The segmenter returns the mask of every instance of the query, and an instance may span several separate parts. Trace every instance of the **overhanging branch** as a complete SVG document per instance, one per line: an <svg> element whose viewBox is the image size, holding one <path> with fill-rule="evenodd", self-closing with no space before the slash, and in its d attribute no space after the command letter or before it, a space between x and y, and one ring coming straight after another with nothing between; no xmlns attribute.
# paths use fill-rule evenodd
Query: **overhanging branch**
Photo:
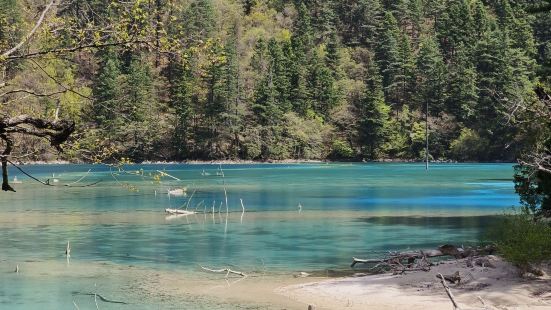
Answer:
<svg viewBox="0 0 551 310"><path fill-rule="evenodd" d="M46 14L49 11L56 1L57 0L52 0L45 8L42 12L38 20L35 25L32 29L19 43L9 50L3 53L2 52L1 58L9 58L9 56L15 52L23 46L34 34L43 22Z"/></svg>
<svg viewBox="0 0 551 310"><path fill-rule="evenodd" d="M9 56L4 59L8 60L23 59L27 59L41 56L51 54L59 54L75 52L82 50L89 49L97 49L114 46L119 46L132 45L143 44L147 45L151 42L144 40L132 40L130 41L117 42L105 43L97 43L85 44L72 47L53 49L49 50L32 52L24 54L19 55L15 55Z"/></svg>
<svg viewBox="0 0 551 310"><path fill-rule="evenodd" d="M51 145L59 151L62 151L60 145L65 142L68 138L75 130L75 126L74 122L65 120L51 121L26 115L21 115L14 117L6 117L0 118L0 139L4 141L6 146L1 156L2 172L2 191L15 191L9 184L7 165L9 161L8 158L10 155L14 144L11 135L15 133L45 138L49 139Z"/></svg>

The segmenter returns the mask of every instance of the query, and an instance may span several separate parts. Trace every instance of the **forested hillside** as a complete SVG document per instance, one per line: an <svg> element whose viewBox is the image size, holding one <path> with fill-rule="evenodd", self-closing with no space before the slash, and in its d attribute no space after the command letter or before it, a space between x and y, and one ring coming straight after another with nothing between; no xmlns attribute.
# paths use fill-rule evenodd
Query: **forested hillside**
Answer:
<svg viewBox="0 0 551 310"><path fill-rule="evenodd" d="M429 155L432 159L472 160L513 160L524 150L535 145L549 134L549 123L534 121L545 107L537 94L548 93L551 58L551 12L529 13L539 2L499 0L328 0L277 1L257 0L136 0L128 2L88 0L60 3L35 35L35 40L25 48L28 56L37 47L54 47L83 42L104 42L107 49L81 48L72 53L43 53L20 60L13 57L3 65L2 112L8 115L26 113L49 119L69 119L76 122L76 130L60 158L85 161L127 158L132 160L243 159L262 160L277 159L419 159L425 156L426 118L428 113ZM0 0L0 51L9 48L30 30L45 2L25 0ZM28 159L56 158L46 151L47 145L36 138L22 137L17 144L17 154L29 154ZM121 45L111 37L116 32L119 40L135 41L148 35L154 40Z"/></svg>

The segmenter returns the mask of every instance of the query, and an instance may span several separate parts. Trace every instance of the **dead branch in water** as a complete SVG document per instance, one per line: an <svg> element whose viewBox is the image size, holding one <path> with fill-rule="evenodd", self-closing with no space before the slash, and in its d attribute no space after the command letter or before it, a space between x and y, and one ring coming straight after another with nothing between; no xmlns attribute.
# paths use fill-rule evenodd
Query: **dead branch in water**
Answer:
<svg viewBox="0 0 551 310"><path fill-rule="evenodd" d="M234 274L239 275L243 277L247 277L247 275L245 273L238 271L233 270L229 268L217 269L212 269L202 266L201 267L202 269L210 272L217 273L226 273L226 279L229 275L230 274Z"/></svg>

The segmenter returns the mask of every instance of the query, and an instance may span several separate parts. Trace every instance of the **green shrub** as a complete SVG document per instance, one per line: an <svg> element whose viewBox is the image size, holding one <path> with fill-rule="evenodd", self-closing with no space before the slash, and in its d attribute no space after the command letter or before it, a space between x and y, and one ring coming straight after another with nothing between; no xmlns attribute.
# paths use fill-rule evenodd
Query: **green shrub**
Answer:
<svg viewBox="0 0 551 310"><path fill-rule="evenodd" d="M331 157L335 159L350 159L356 156L354 151L346 141L340 140L335 140L332 145L332 148Z"/></svg>
<svg viewBox="0 0 551 310"><path fill-rule="evenodd" d="M450 151L451 155L454 159L461 160L474 160L484 158L484 154L490 141L486 139L479 136L478 133L471 129L467 128L462 128L459 137L452 141L450 145Z"/></svg>
<svg viewBox="0 0 551 310"><path fill-rule="evenodd" d="M492 231L491 236L497 243L499 253L507 260L522 268L529 267L530 264L537 264L551 259L551 226L549 222L534 220L534 217L529 214L515 214L505 215Z"/></svg>

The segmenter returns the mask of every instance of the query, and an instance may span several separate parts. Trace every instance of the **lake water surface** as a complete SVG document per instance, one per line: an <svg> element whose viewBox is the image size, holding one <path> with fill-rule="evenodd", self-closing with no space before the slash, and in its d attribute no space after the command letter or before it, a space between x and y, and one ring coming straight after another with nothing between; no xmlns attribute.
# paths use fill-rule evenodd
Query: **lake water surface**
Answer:
<svg viewBox="0 0 551 310"><path fill-rule="evenodd" d="M229 266L245 271L284 274L300 271L316 271L346 269L353 257L381 256L385 251L412 248L431 248L443 243L469 244L480 242L496 215L519 203L511 181L513 172L512 164L434 164L427 173L422 164L382 164L283 164L223 165L224 178L218 175L219 165L132 165L124 167L129 173L121 173L104 165L71 165L23 166L26 171L56 186L44 186L34 182L12 167L10 173L24 183L14 185L18 193L1 193L0 209L0 309L71 309L73 299L85 304L84 291L92 291L99 281L103 291L118 292L119 298L144 299L132 285L134 280L131 268L138 268L150 276L157 272L176 271L185 274L202 274L199 265L216 267ZM136 308L169 309L166 301L150 299L133 306L107 303L100 309ZM187 205L201 214L181 217L166 216L164 208L178 208ZM71 241L71 273L67 273L64 251L67 241ZM168 189L187 187L187 197L167 196ZM203 300L186 307L216 309L216 305ZM163 171L182 181L165 176L159 180L149 177ZM229 214L225 211L224 186L227 192ZM22 267L19 275L12 272L17 263ZM75 187L99 182L90 187ZM245 208L242 214L241 199Z"/></svg>

